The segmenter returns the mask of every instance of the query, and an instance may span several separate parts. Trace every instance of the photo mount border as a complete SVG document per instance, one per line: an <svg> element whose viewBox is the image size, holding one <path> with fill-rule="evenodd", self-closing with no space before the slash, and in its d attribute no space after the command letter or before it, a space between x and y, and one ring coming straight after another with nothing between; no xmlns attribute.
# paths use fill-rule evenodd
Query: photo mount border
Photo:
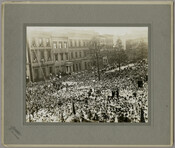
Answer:
<svg viewBox="0 0 175 148"><path fill-rule="evenodd" d="M1 17L2 24L1 28L2 32L1 37L2 41L1 48L1 61L2 59L1 66L1 82L2 80L1 87L1 96L2 100L1 105L1 128L2 129L1 134L1 139L2 145L6 146L15 147L29 147L27 146L34 147L45 147L49 146L54 147L107 147L105 146L112 147L134 147L132 146L138 147L142 146L147 147L156 147L173 146L173 130L174 132L173 123L173 117L174 103L173 99L174 95L173 89L174 91L174 66L173 62L174 60L173 41L174 36L173 35L174 28L173 21L174 23L173 10L173 1L144 1L146 2L142 1L134 1L134 3L126 1L127 2L129 2L126 4L162 4L162 5L166 4L170 4L171 6L171 48L171 71L171 76L170 74L171 80L171 87L170 94L171 92L171 97L170 104L171 102L170 109L170 132L170 145L48 145L46 144L42 145L36 144L38 145L28 144L4 144L4 10L5 4L42 4L43 2L12 2L14 1L8 2L7 1L2 3L2 19ZM117 4L122 4L126 2L122 1L124 2L121 1ZM62 3L56 2L53 3L60 4ZM50 2L45 2L47 4L52 3ZM65 4L65 2L61 2L64 4ZM116 4L115 2L112 4Z"/></svg>

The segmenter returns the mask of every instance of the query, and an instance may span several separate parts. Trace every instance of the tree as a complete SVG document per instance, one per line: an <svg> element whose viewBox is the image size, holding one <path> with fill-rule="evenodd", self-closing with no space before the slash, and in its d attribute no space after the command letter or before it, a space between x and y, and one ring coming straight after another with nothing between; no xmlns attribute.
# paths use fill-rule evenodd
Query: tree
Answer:
<svg viewBox="0 0 175 148"><path fill-rule="evenodd" d="M127 56L123 46L122 43L121 39L118 39L116 42L115 48L116 54L116 61L118 65L119 69L120 72L120 70L121 64L126 62L127 60Z"/></svg>
<svg viewBox="0 0 175 148"><path fill-rule="evenodd" d="M136 42L131 41L133 40L127 40L126 43L126 51L125 51L127 55L129 62L136 62L137 61L136 56L137 51L136 50L138 46L138 43Z"/></svg>
<svg viewBox="0 0 175 148"><path fill-rule="evenodd" d="M135 62L140 61L138 60L146 59L148 56L148 46L146 42L143 41L145 40L128 40L126 43L126 53L130 61Z"/></svg>
<svg viewBox="0 0 175 148"><path fill-rule="evenodd" d="M95 37L93 37L91 41L89 43L89 48L93 56L92 56L94 61L95 58L96 62L95 61L92 63L97 63L95 65L97 66L98 74L98 80L100 80L100 68L98 67L100 67L99 63L100 49L104 46L100 44L100 42L99 38Z"/></svg>
<svg viewBox="0 0 175 148"><path fill-rule="evenodd" d="M146 43L142 40L141 40L137 48L137 58L138 60L142 60L148 57L148 47Z"/></svg>

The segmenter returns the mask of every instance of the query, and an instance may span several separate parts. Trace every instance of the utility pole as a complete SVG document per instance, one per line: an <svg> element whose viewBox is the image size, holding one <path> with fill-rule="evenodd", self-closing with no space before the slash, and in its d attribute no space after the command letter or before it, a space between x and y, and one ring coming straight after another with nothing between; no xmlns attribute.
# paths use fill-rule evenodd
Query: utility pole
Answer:
<svg viewBox="0 0 175 148"><path fill-rule="evenodd" d="M98 79L100 82L100 74L99 65L99 61L98 52L96 52L97 59L97 63L98 73Z"/></svg>
<svg viewBox="0 0 175 148"><path fill-rule="evenodd" d="M97 60L97 64L98 78L99 82L100 80L100 74L99 61L99 54L98 56L99 49L99 45L97 45L98 43L96 41L95 45L96 55Z"/></svg>

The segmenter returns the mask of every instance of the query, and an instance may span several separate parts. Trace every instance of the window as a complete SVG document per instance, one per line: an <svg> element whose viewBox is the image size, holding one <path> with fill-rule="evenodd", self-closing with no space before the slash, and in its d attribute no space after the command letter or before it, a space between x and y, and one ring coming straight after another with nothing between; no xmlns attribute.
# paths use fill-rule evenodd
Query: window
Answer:
<svg viewBox="0 0 175 148"><path fill-rule="evenodd" d="M36 47L36 44L34 38L32 41L32 47Z"/></svg>
<svg viewBox="0 0 175 148"><path fill-rule="evenodd" d="M86 51L84 51L84 57L86 57Z"/></svg>
<svg viewBox="0 0 175 148"><path fill-rule="evenodd" d="M81 54L81 50L79 53L80 59L82 55Z"/></svg>
<svg viewBox="0 0 175 148"><path fill-rule="evenodd" d="M44 51L42 50L40 50L40 57L43 62L44 60Z"/></svg>
<svg viewBox="0 0 175 148"><path fill-rule="evenodd" d="M49 67L49 73L52 73L52 67Z"/></svg>
<svg viewBox="0 0 175 148"><path fill-rule="evenodd" d="M81 63L79 63L79 68L81 71Z"/></svg>
<svg viewBox="0 0 175 148"><path fill-rule="evenodd" d="M49 39L46 39L46 46L49 47L50 47L50 43Z"/></svg>
<svg viewBox="0 0 175 148"><path fill-rule="evenodd" d="M58 53L56 53L55 56L55 61L58 61Z"/></svg>
<svg viewBox="0 0 175 148"><path fill-rule="evenodd" d="M64 42L64 48L67 48L67 42Z"/></svg>
<svg viewBox="0 0 175 148"><path fill-rule="evenodd" d="M48 61L52 60L51 59L51 50L47 50Z"/></svg>
<svg viewBox="0 0 175 148"><path fill-rule="evenodd" d="M40 37L39 42L39 47L43 47L43 41Z"/></svg>
<svg viewBox="0 0 175 148"><path fill-rule="evenodd" d="M60 53L61 59L62 61L63 59L63 53Z"/></svg>
<svg viewBox="0 0 175 148"><path fill-rule="evenodd" d="M81 47L81 41L79 41L79 47Z"/></svg>
<svg viewBox="0 0 175 148"><path fill-rule="evenodd" d="M34 63L35 61L36 63L37 59L36 53L37 54L36 52L38 52L33 50L32 53L32 59Z"/></svg>
<svg viewBox="0 0 175 148"><path fill-rule="evenodd" d="M60 69L58 65L56 68L55 66L56 72L58 75L60 73Z"/></svg>
<svg viewBox="0 0 175 148"><path fill-rule="evenodd" d="M68 72L68 66L66 66L66 72Z"/></svg>
<svg viewBox="0 0 175 148"><path fill-rule="evenodd" d="M75 56L77 59L78 55L77 52L75 52Z"/></svg>
<svg viewBox="0 0 175 148"><path fill-rule="evenodd" d="M85 40L83 43L84 45L83 44L84 48L86 45Z"/></svg>
<svg viewBox="0 0 175 148"><path fill-rule="evenodd" d="M88 46L89 42L87 40L86 45L87 46Z"/></svg>
<svg viewBox="0 0 175 148"><path fill-rule="evenodd" d="M76 71L78 71L78 64L76 64Z"/></svg>
<svg viewBox="0 0 175 148"><path fill-rule="evenodd" d="M56 49L57 47L57 42L53 42L53 48Z"/></svg>
<svg viewBox="0 0 175 148"><path fill-rule="evenodd" d="M75 58L73 56L73 52L71 52L71 59Z"/></svg>
<svg viewBox="0 0 175 148"><path fill-rule="evenodd" d="M44 68L42 68L42 72L44 76L45 78L46 76L46 69Z"/></svg>
<svg viewBox="0 0 175 148"><path fill-rule="evenodd" d="M87 63L85 61L85 71L87 68Z"/></svg>
<svg viewBox="0 0 175 148"><path fill-rule="evenodd" d="M59 48L62 48L62 42L59 42Z"/></svg>
<svg viewBox="0 0 175 148"><path fill-rule="evenodd" d="M72 47L72 40L70 40L70 47Z"/></svg>
<svg viewBox="0 0 175 148"><path fill-rule="evenodd" d="M90 68L89 61L87 64L89 69Z"/></svg>
<svg viewBox="0 0 175 148"><path fill-rule="evenodd" d="M61 65L61 71L64 72L65 70L64 69L64 65Z"/></svg>
<svg viewBox="0 0 175 148"><path fill-rule="evenodd" d="M36 81L39 77L39 69L34 69L34 75Z"/></svg>
<svg viewBox="0 0 175 148"><path fill-rule="evenodd" d="M90 64L89 62L91 68L92 64L90 61Z"/></svg>
<svg viewBox="0 0 175 148"><path fill-rule="evenodd" d="M75 71L75 65L73 63L73 71Z"/></svg>
<svg viewBox="0 0 175 148"><path fill-rule="evenodd" d="M68 53L65 53L66 59L67 61L68 59Z"/></svg>
<svg viewBox="0 0 175 148"><path fill-rule="evenodd" d="M75 39L74 44L75 46L73 47L77 47L77 44Z"/></svg>
<svg viewBox="0 0 175 148"><path fill-rule="evenodd" d="M87 41L84 41L84 47L88 46L87 45Z"/></svg>

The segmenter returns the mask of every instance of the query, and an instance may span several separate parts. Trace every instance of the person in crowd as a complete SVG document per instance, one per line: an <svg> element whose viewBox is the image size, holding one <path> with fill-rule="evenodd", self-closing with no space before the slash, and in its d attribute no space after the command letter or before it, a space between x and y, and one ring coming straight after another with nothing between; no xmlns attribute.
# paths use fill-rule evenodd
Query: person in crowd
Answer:
<svg viewBox="0 0 175 148"><path fill-rule="evenodd" d="M94 74L90 71L82 72L77 74L73 73L60 78L61 74L53 75L51 79L49 80L38 82L33 82L27 83L26 92L26 121L29 122L116 122L129 122L133 123L140 122L148 122L148 81L143 81L142 87L138 87L138 81L137 77L145 78L147 74L147 63L142 61L142 67L139 62L135 63L134 67L129 67L122 69L121 67L120 74L117 72L105 74L106 70L100 74L102 81L94 80Z"/></svg>

